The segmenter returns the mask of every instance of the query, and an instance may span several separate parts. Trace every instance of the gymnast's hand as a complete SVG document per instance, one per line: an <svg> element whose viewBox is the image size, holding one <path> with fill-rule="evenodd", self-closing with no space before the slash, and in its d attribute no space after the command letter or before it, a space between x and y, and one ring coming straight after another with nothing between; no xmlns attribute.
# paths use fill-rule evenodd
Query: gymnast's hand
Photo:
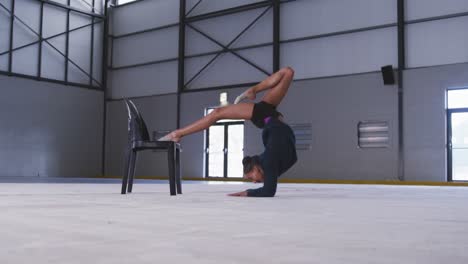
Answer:
<svg viewBox="0 0 468 264"><path fill-rule="evenodd" d="M243 192L239 192L230 194L227 195L230 196L245 197L247 197L248 196L247 191L241 191Z"/></svg>

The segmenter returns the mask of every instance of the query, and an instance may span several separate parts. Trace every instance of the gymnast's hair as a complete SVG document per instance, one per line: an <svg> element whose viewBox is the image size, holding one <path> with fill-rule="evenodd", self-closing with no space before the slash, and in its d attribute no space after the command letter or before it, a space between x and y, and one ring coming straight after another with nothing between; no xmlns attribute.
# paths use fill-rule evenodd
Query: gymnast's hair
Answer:
<svg viewBox="0 0 468 264"><path fill-rule="evenodd" d="M260 165L260 159L258 155L254 155L256 156L247 156L243 158L242 162L243 166L243 170L244 174L251 172L254 167Z"/></svg>

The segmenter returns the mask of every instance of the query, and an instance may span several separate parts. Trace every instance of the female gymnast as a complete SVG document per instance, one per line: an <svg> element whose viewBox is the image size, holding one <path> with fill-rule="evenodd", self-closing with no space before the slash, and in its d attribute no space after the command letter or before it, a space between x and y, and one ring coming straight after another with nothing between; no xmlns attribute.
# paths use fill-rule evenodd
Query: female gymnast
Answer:
<svg viewBox="0 0 468 264"><path fill-rule="evenodd" d="M295 144L295 137L291 128L284 122L283 117L276 109L286 94L293 79L294 73L292 68L286 67L271 75L261 82L247 90L235 99L234 104L221 107L214 109L211 113L191 124L185 127L176 130L159 139L161 141L170 141L179 142L181 138L188 135L208 128L219 120L224 119L239 119L250 120L257 127L263 129L262 134L263 144L265 148L264 152L259 155L243 157L243 167L244 177L256 183L264 182L263 187L248 190L231 194L228 196L257 197L273 197L276 193L278 177L279 177L296 163L297 159ZM256 94L266 90L266 92L261 101L257 103L248 102L240 103L243 99L248 99L252 101L256 99Z"/></svg>

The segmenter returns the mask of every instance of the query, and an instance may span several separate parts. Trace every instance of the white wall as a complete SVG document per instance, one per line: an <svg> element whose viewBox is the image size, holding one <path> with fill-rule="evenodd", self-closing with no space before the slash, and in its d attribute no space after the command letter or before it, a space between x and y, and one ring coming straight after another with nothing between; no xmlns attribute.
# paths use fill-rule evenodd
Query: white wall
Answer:
<svg viewBox="0 0 468 264"><path fill-rule="evenodd" d="M116 68L174 58L178 57L178 26L173 26L157 31L151 31L140 34L127 36L123 35L178 23L179 1L162 0L160 1L142 1L119 7L112 10L112 35L117 37L113 39L112 60L112 67ZM177 60L172 61L129 68L116 69L110 72L110 81L109 98L114 99L172 93L177 92Z"/></svg>
<svg viewBox="0 0 468 264"><path fill-rule="evenodd" d="M261 0L205 0L200 3L190 14L190 16L194 16L207 13L226 9L243 5L251 4L263 1ZM192 9L198 0L186 0L186 6L187 12Z"/></svg>
<svg viewBox="0 0 468 264"><path fill-rule="evenodd" d="M417 67L438 65L468 62L468 33L466 29L468 24L468 16L435 21L413 24L407 26L407 63L408 67Z"/></svg>
<svg viewBox="0 0 468 264"><path fill-rule="evenodd" d="M103 92L96 91L69 86L14 77L0 76L0 123L0 176L31 176L54 177L90 177L100 175L102 163L101 159L102 151L103 111Z"/></svg>
<svg viewBox="0 0 468 264"><path fill-rule="evenodd" d="M446 138L447 125L446 122L446 91L451 88L468 87L468 64L463 64L442 66L417 69L405 71L404 78L405 95L404 108L405 171L407 180L447 181Z"/></svg>
<svg viewBox="0 0 468 264"><path fill-rule="evenodd" d="M12 53L12 74L27 75L22 78L9 76L9 60L11 16L3 7L11 9L11 0L0 0L0 35L0 53L6 53L0 56L0 126L0 176L82 177L98 176L102 173L102 155L104 95L102 91L81 88L74 86L79 84L90 85L90 79L69 62L68 85L56 84L66 80L65 73L66 59L51 46L65 54L65 35L61 35L42 42L42 54L39 59L40 49L39 36L32 31L39 33L40 21L41 1L23 0L16 0L14 13L17 17L13 24L13 48L19 48L24 45L33 44L26 48L22 48ZM95 25L94 43L91 43L91 26L70 33L69 57L81 68L87 72L91 72L91 63L93 66L94 86L98 86L101 81L102 33L102 24ZM43 23L43 37L47 38L66 31L67 10L48 4L44 4ZM91 19L72 10L70 14L70 30L91 23ZM92 12L92 7L84 5L82 1L71 1L73 7L88 12ZM95 0L96 13L102 12L102 1ZM32 80L39 77L55 82ZM91 58L91 45L94 45L94 57ZM67 4L67 0L56 0L61 4ZM42 68L38 76L40 59Z"/></svg>
<svg viewBox="0 0 468 264"><path fill-rule="evenodd" d="M388 28L351 34L341 35L330 37L283 44L281 51L281 64L284 66L291 66L296 70L295 78L302 79L317 77L340 75L378 71L382 65L398 65L397 54L397 32L396 27Z"/></svg>
<svg viewBox="0 0 468 264"><path fill-rule="evenodd" d="M446 0L442 1L436 0L405 0L406 6L405 8L406 12L406 19L409 20L421 19L431 17L446 15L457 13L468 12L468 2L464 0Z"/></svg>
<svg viewBox="0 0 468 264"><path fill-rule="evenodd" d="M9 16L6 12L2 6L0 6L0 54L3 53L9 49L9 44L10 38L9 40L10 25ZM8 69L8 54L3 54L5 55L0 55L0 71L7 71ZM10 0L0 0L0 4L1 4L9 10L11 5Z"/></svg>
<svg viewBox="0 0 468 264"><path fill-rule="evenodd" d="M113 9L113 34L117 36L144 30L155 27L158 27L171 24L178 23L179 19L178 17L179 13L179 1L167 0L160 0L156 1L141 1Z"/></svg>
<svg viewBox="0 0 468 264"><path fill-rule="evenodd" d="M92 28L88 26L78 30L73 29L92 24L92 19L88 16L72 11L70 15L70 30L73 30L69 35L69 59L75 63L67 62L63 56L66 52L66 39L65 34L42 41L41 67L40 77L79 84L90 85L90 77L85 74L91 74L91 65L93 65L93 85L98 87L101 82L102 36L103 25L96 17L94 28L94 40L91 44ZM19 18L14 20L13 29L13 48L19 48L25 45L39 41L41 1L21 0L16 0L14 14ZM38 76L39 54L39 43L14 51L12 55L12 72L30 76ZM43 23L43 37L48 38L58 34L66 32L67 11L62 8L48 4L44 4ZM9 48L10 36L10 14L0 6L0 53L8 52ZM80 1L71 1L71 6L90 13L93 8ZM9 54L0 55L0 71L8 71L8 64ZM95 0L95 13L102 13L102 0ZM0 0L0 4L11 10L11 0ZM68 75L65 77L65 63L69 68ZM91 59L91 50L94 46L94 55ZM56 2L67 5L66 0ZM26 27L21 21L27 25Z"/></svg>
<svg viewBox="0 0 468 264"><path fill-rule="evenodd" d="M360 0L356 1L334 0L294 1L281 4L281 66L292 66L296 71L296 79L304 79L379 71L383 65L398 65L397 35L397 1L379 0ZM273 34L273 13L271 8L264 7L252 10L189 23L193 27L220 43L216 43L187 25L185 55L191 57L185 60L185 81L189 90L261 81L267 75L258 68L271 73L273 56L272 42ZM468 62L468 34L464 28L468 22L467 17L461 17L407 25L406 43L407 67L411 68L464 62ZM168 59L177 59L178 26L114 39L114 68ZM121 69L114 71L111 97L116 99L128 96L146 96L176 92L177 80L172 74L164 81L161 76L177 69L175 63L167 62L153 67L141 66L134 69ZM116 36L178 23L179 1L159 1L142 1L116 8L114 12L113 28ZM467 1L453 0L444 2L433 1L407 0L405 6L407 21L468 11ZM190 13L189 17L260 1L203 1ZM216 55L192 56L199 54L220 51L239 33L264 12L263 16L235 42L229 48L242 48L236 51L242 58L231 53L222 53L198 77L193 78ZM384 28L317 38L317 36L380 26ZM199 1L191 0L187 2L187 13ZM260 48L241 50L244 46L267 44ZM243 59L251 61L255 66L246 63ZM307 38L293 43L290 40ZM141 70L142 74L132 73ZM448 42L451 48L447 49Z"/></svg>
<svg viewBox="0 0 468 264"><path fill-rule="evenodd" d="M283 40L343 31L392 23L396 23L397 19L397 8L396 1L382 0L356 0L352 1L340 0L319 0L309 1L298 1L282 4L281 9L281 39Z"/></svg>
<svg viewBox="0 0 468 264"><path fill-rule="evenodd" d="M377 0L322 0L312 1L304 0L281 4L281 66L293 66L296 80L281 108L291 122L311 122L314 132L311 151L300 152L299 162L285 177L298 178L365 179L381 180L397 178L397 146L398 142L397 93L395 86L383 86L380 71L381 65L398 65L397 32L397 1ZM419 23L413 20L468 12L468 2L463 0L436 1L432 0L406 0L405 19L410 22L406 27L406 67L411 68L404 71L404 111L405 169L408 180L427 180L446 181L445 142L445 109L443 103L445 90L452 85L467 86L466 73L468 34L465 29L468 21L466 16ZM268 71L272 71L273 50L272 45L272 12L264 8L191 23L194 27L226 46L246 26L264 11L265 15L230 47L238 48L237 53ZM175 93L177 86L177 61L113 71L111 99ZM114 39L114 66L118 67L162 59L177 58L178 27ZM178 22L178 1L142 1L114 9L114 35L125 34ZM191 90L260 81L267 75L230 53L224 53L186 87ZM187 26L186 41L185 82L189 80L216 55L192 56L202 53L220 51L222 47ZM369 119L389 121L391 145L388 149L364 151L356 148L356 122ZM213 105L222 90L217 91L184 93L181 98L181 124L186 125L201 117L204 108ZM183 174L192 177L203 177L203 132L184 138ZM189 16L193 16L258 1L203 1ZM258 140L259 131L250 125L246 125L246 154L253 154L263 150ZM380 26L384 28L317 38L317 36ZM160 96L145 98L144 105L159 102ZM231 101L243 88L228 90ZM187 0L187 11L198 1ZM246 46L264 44L261 48L241 49ZM149 16L149 12L162 12L161 16ZM429 132L420 137L421 127ZM290 41L298 38L306 38L300 41ZM460 65L438 66L456 63Z"/></svg>

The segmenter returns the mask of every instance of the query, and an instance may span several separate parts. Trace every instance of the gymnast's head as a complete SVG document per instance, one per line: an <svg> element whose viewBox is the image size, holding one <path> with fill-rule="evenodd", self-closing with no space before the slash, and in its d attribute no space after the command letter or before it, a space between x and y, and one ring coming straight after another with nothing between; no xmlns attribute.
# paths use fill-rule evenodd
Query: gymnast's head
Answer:
<svg viewBox="0 0 468 264"><path fill-rule="evenodd" d="M263 170L260 163L260 159L259 156L247 156L242 159L243 167L244 178L248 179L255 183L259 183L264 181L264 175Z"/></svg>

